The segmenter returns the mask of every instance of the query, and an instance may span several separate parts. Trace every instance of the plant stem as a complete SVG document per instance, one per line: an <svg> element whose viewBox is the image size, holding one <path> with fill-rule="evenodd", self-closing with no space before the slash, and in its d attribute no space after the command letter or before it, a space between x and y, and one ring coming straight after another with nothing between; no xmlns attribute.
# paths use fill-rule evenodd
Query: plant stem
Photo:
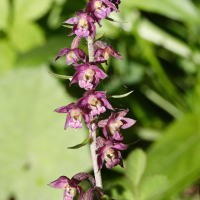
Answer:
<svg viewBox="0 0 200 200"><path fill-rule="evenodd" d="M103 189L102 181L101 177L101 173L100 169L98 172L97 158L96 151L96 130L92 131L90 131L90 147L92 159L94 172L95 177L96 187L101 188L99 189ZM91 125L92 127L92 124Z"/></svg>
<svg viewBox="0 0 200 200"><path fill-rule="evenodd" d="M101 176L101 172L102 171L98 170L97 160L96 149L96 130L90 130L90 147L92 159L94 172L95 179L96 183L96 187L101 188L99 189L103 189L102 181ZM88 45L89 61L89 62L93 62L94 60L94 50L93 39L89 36L88 35L87 41ZM93 127L95 126L94 122L92 122L91 125L91 127Z"/></svg>
<svg viewBox="0 0 200 200"><path fill-rule="evenodd" d="M89 60L89 62L93 62L94 60L94 48L93 41L92 37L88 36L87 40L88 46Z"/></svg>

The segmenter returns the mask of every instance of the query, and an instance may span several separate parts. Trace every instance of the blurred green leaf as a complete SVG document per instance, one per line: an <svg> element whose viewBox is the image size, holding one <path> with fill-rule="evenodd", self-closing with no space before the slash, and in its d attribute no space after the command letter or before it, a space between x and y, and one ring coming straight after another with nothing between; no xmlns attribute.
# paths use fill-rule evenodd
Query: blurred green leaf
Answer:
<svg viewBox="0 0 200 200"><path fill-rule="evenodd" d="M72 79L73 76L69 76L56 74L51 72L49 72L50 74L58 78L65 79Z"/></svg>
<svg viewBox="0 0 200 200"><path fill-rule="evenodd" d="M8 24L9 10L9 1L7 0L0 0L0 31L1 29L5 30L6 29Z"/></svg>
<svg viewBox="0 0 200 200"><path fill-rule="evenodd" d="M191 184L198 179L200 172L200 118L200 113L196 114L190 114L186 115L183 119L175 122L170 125L166 130L160 140L152 145L148 152L148 159L147 168L144 175L146 177L150 175L159 174L167 175L170 181L170 185L168 189L165 193L165 196L161 199L168 199L171 195L179 192L184 189L187 185Z"/></svg>
<svg viewBox="0 0 200 200"><path fill-rule="evenodd" d="M139 36L157 45L159 45L163 47L172 52L184 57L190 57L192 54L192 52L189 45L183 42L177 38L171 35L152 23L146 19L143 19L138 23L138 27L137 28Z"/></svg>
<svg viewBox="0 0 200 200"><path fill-rule="evenodd" d="M141 184L139 190L139 199L142 200L146 200L155 199L155 197L160 195L167 189L168 185L168 180L166 176L162 175L156 175L146 178Z"/></svg>
<svg viewBox="0 0 200 200"><path fill-rule="evenodd" d="M13 24L10 31L10 37L15 46L19 51L24 52L25 52L37 46L42 45L44 44L45 40L44 34L42 30L37 24L33 23L16 23L18 24Z"/></svg>
<svg viewBox="0 0 200 200"><path fill-rule="evenodd" d="M22 21L24 22L29 21L36 20L43 16L49 10L51 5L53 1L54 0L33 0L29 1L25 0L14 0L14 17L15 21L19 22Z"/></svg>
<svg viewBox="0 0 200 200"><path fill-rule="evenodd" d="M69 46L71 43L71 38L69 37L65 38L67 37L65 35L61 35L59 36L55 36L53 37L48 39L45 45L37 47L34 49L33 49L26 53L20 55L17 62L17 66L38 66L45 63L49 62L52 63L55 58L57 54L60 50L61 48ZM63 61L65 67L66 65L66 60L64 56L55 62Z"/></svg>
<svg viewBox="0 0 200 200"><path fill-rule="evenodd" d="M145 11L158 13L159 14L164 15L170 18L188 22L199 22L199 14L198 10L192 2L193 1L187 0L143 0L137 1L139 0L133 0L129 1L125 1L123 2L127 9L137 8Z"/></svg>
<svg viewBox="0 0 200 200"><path fill-rule="evenodd" d="M63 194L62 190L56 190L46 185L55 180L61 175L65 175L70 178L77 173L87 171L91 169L92 165L90 158L89 149L85 148L75 151L67 150L67 146L71 145L78 142L83 141L86 136L86 132L84 128L76 130L69 128L65 132L64 126L66 115L53 112L55 108L69 104L74 100L69 95L65 95L66 92L57 81L57 80L48 73L49 69L43 68L21 68L12 71L9 75L0 79L0 91L1 95L0 102L0 112L2 117L0 119L0 145L2 150L0 153L0 165L1 169L0 174L1 179L0 184L1 199L8 199L12 194L16 199L25 200L53 199L62 198Z"/></svg>
<svg viewBox="0 0 200 200"><path fill-rule="evenodd" d="M136 151L131 152L127 159L126 168L126 175L127 177L133 185L134 186L138 186L143 173L144 173L146 166L146 155L143 150L139 149L134 150Z"/></svg>
<svg viewBox="0 0 200 200"><path fill-rule="evenodd" d="M105 34L105 32L102 32L102 33L95 36L95 40L98 40L102 38Z"/></svg>
<svg viewBox="0 0 200 200"><path fill-rule="evenodd" d="M6 41L4 40L0 40L0 71L3 72L8 70L13 67L14 63L16 59L16 55L10 44Z"/></svg>

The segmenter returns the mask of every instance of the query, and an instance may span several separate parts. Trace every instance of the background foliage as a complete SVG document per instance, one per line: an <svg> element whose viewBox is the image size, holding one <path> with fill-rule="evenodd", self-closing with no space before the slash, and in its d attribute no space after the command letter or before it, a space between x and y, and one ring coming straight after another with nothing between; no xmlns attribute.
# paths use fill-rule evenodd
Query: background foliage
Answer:
<svg viewBox="0 0 200 200"><path fill-rule="evenodd" d="M175 200L199 200L200 154L200 51L200 4L198 0L122 0L120 7L120 14L112 13L111 18L129 23L117 23L103 20L101 29L97 28L98 33L105 32L104 41L115 47L123 57L123 61L112 58L104 67L110 77L97 87L102 90L108 90L108 95L121 94L134 90L131 95L122 99L110 99L111 104L116 108L123 109L129 108L129 117L137 120L137 124L123 132L126 144L141 139L123 153L125 168L116 167L111 170L103 168L102 172L105 192L118 200L149 200L153 199L160 200L164 199ZM75 12L84 8L87 2L83 0L76 0L76 4L70 0L12 0L0 0L0 92L0 125L0 146L1 150L0 155L0 199L5 200L42 200L58 198L62 199L62 192L49 188L46 184L56 179L61 175L72 176L76 173L83 171L92 172L89 147L85 146L77 150L67 150L67 147L81 143L87 136L87 130L85 129L75 131L69 128L67 132L63 130L65 116L51 112L56 108L70 103L81 97L84 91L79 89L77 85L68 86L68 80L58 80L50 75L48 71L60 74L73 75L74 71L73 66L66 66L64 57L54 63L52 61L62 47L69 47L74 36L68 37L70 30L61 26L62 22L73 16ZM87 52L86 41L82 39L81 48ZM88 186L86 181L83 186L86 190Z"/></svg>

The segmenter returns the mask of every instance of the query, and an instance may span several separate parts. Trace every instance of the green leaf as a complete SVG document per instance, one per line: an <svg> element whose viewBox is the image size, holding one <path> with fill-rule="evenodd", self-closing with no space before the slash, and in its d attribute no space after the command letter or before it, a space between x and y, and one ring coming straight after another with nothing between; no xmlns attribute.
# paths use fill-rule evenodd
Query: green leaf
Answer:
<svg viewBox="0 0 200 200"><path fill-rule="evenodd" d="M25 0L14 0L14 17L15 21L19 22L22 21L24 22L29 21L36 20L40 18L47 13L47 12L50 8L53 1L54 0L33 0L29 1Z"/></svg>
<svg viewBox="0 0 200 200"><path fill-rule="evenodd" d="M72 29L73 27L74 26L66 25L61 25L64 27Z"/></svg>
<svg viewBox="0 0 200 200"><path fill-rule="evenodd" d="M198 10L192 2L193 1L187 0L161 0L163 1L157 0L139 0L141 1L136 0L133 0L129 1L125 1L124 4L127 9L130 9L137 8L145 11L158 13L162 15L164 15L173 19L176 19L188 22L194 21L192 22L199 22L199 14Z"/></svg>
<svg viewBox="0 0 200 200"><path fill-rule="evenodd" d="M105 32L102 32L102 33L96 36L95 35L95 40L99 40L101 38L105 35Z"/></svg>
<svg viewBox="0 0 200 200"><path fill-rule="evenodd" d="M128 157L126 162L126 175L128 179L129 179L133 186L138 186L141 178L145 170L146 166L146 155L143 150L139 149L134 150L136 151L131 152L131 153Z"/></svg>
<svg viewBox="0 0 200 200"><path fill-rule="evenodd" d="M0 0L0 14L1 12L0 17L0 31L1 29L5 30L6 29L8 24L9 10L9 1L7 0Z"/></svg>
<svg viewBox="0 0 200 200"><path fill-rule="evenodd" d="M6 71L12 68L14 65L16 59L16 55L13 49L12 48L12 47L8 42L4 40L0 40L0 62L1 60L0 65L0 70L1 72Z"/></svg>
<svg viewBox="0 0 200 200"><path fill-rule="evenodd" d="M82 147L86 145L90 140L90 138L85 139L81 144L76 145L72 147L68 147L68 149L77 149Z"/></svg>
<svg viewBox="0 0 200 200"><path fill-rule="evenodd" d="M182 120L176 121L169 126L164 132L160 140L152 145L148 152L148 159L147 168L144 175L146 177L150 175L158 174L162 174L167 176L170 181L170 185L163 198L164 199L168 199L172 194L176 194L183 190L187 186L193 183L197 180L200 173L200 137L200 126L199 128L200 120L200 113L196 114L190 114L186 115Z"/></svg>
<svg viewBox="0 0 200 200"><path fill-rule="evenodd" d="M127 96L131 94L133 91L131 91L122 95L117 95L107 96L107 98L122 98Z"/></svg>
<svg viewBox="0 0 200 200"><path fill-rule="evenodd" d="M140 36L141 37L157 45L159 45L172 52L183 57L191 58L192 52L189 45L188 45L175 37L174 37L160 28L149 21L150 20L145 19L143 20L141 20L138 25L138 33Z"/></svg>
<svg viewBox="0 0 200 200"><path fill-rule="evenodd" d="M0 119L0 144L1 148L0 157L0 175L1 179L0 184L0 193L2 199L9 199L11 195L20 200L31 200L50 199L62 198L63 194L62 190L56 190L46 185L55 180L62 175L64 175L70 178L75 174L84 171L86 172L91 170L92 165L89 151L86 147L79 150L73 151L66 149L66 145L68 146L79 141L83 141L88 133L84 128L76 130L69 128L65 132L64 126L66 115L53 112L55 108L69 104L74 101L56 79L48 73L48 68L19 68L12 71L6 76L0 78L0 91L1 95L0 102L0 112L2 117Z"/></svg>
<svg viewBox="0 0 200 200"><path fill-rule="evenodd" d="M154 175L149 177L144 180L143 181L140 186L139 191L139 199L142 200L146 200L155 199L156 196L159 196L167 189L168 185L168 180L166 176L162 175Z"/></svg>
<svg viewBox="0 0 200 200"><path fill-rule="evenodd" d="M106 17L105 19L112 22L123 23L128 23L130 22L126 22L118 21L109 17Z"/></svg>
<svg viewBox="0 0 200 200"><path fill-rule="evenodd" d="M19 51L24 52L25 52L31 49L40 45L43 45L45 41L45 38L42 30L37 24L33 23L17 23L19 24L14 24L11 28L10 33L10 37L15 46Z"/></svg>
<svg viewBox="0 0 200 200"><path fill-rule="evenodd" d="M56 74L51 72L49 72L50 74L58 78L65 79L72 79L73 76L69 76Z"/></svg>

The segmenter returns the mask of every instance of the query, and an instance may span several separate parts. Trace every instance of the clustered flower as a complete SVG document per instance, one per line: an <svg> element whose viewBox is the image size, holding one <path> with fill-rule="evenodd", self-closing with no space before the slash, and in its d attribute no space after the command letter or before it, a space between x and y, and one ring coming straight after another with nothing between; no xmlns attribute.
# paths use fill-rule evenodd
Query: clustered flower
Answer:
<svg viewBox="0 0 200 200"><path fill-rule="evenodd" d="M89 129L89 132L93 131L98 127L103 128L103 134L105 138L98 136L96 143L97 147L96 152L97 158L98 170L102 169L104 161L107 168L111 168L119 165L123 167L122 157L120 151L127 149L128 146L123 143L123 136L120 130L122 129L126 129L132 126L136 121L132 119L124 117L128 112L128 109L116 113L115 110L106 98L106 91L96 91L95 89L98 84L100 79L103 80L108 76L103 70L99 68L99 63L106 63L110 56L112 56L122 60L122 57L114 48L99 40L94 43L94 60L91 62L87 61L87 56L82 50L78 48L82 37L86 38L90 37L94 40L96 31L95 22L101 26L101 19L107 18L113 11L119 12L118 7L121 1L122 0L89 0L84 11L75 12L78 17L72 17L63 23L73 24L72 32L68 35L76 35L72 43L71 48L62 48L57 55L54 61L55 61L65 54L67 66L73 64L73 66L76 71L70 82L70 86L74 83L78 83L79 87L85 89L86 91L81 98L74 103L54 109L58 113L67 113L64 129L69 127L77 129L78 128L82 128L82 122L85 121L86 125ZM61 188L64 192L64 200L72 200L76 195L78 191L79 194L79 200L81 200L83 195L83 200L94 199L94 197L100 200L103 195L102 191L96 187L94 178L89 173L78 173L70 179L65 176L62 176L48 185L54 188ZM90 180L92 184L91 188L86 191L84 195L82 189L78 184L87 178ZM98 116L107 111L106 109L112 110L111 116L107 119L96 122L94 127L94 120L98 121Z"/></svg>

